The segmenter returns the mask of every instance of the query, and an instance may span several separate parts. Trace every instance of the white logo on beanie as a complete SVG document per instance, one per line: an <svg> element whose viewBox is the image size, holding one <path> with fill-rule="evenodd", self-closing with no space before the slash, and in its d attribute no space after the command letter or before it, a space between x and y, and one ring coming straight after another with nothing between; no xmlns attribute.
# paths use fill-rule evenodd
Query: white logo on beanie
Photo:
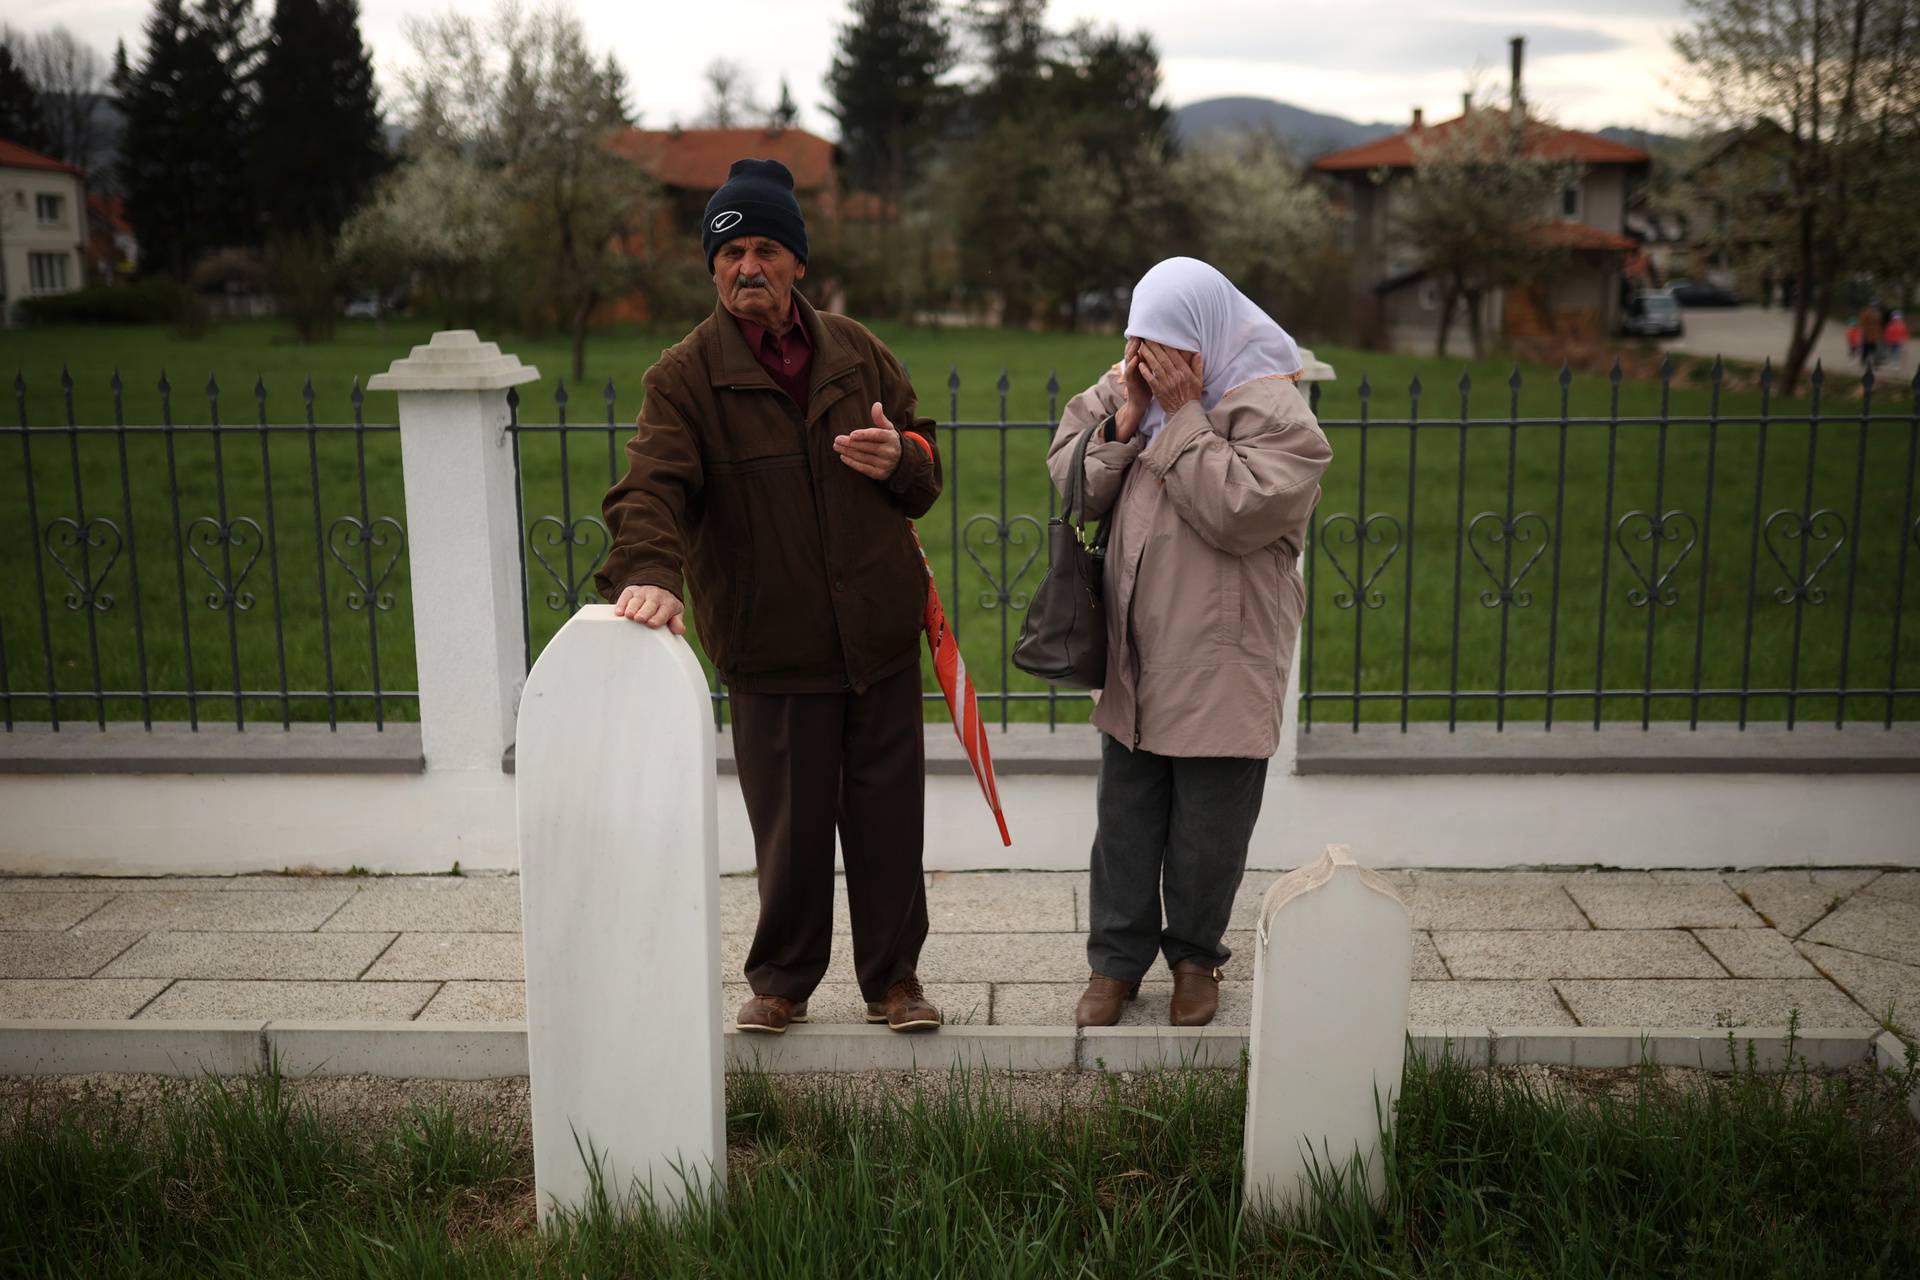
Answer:
<svg viewBox="0 0 1920 1280"><path fill-rule="evenodd" d="M718 233L723 233L737 225L743 220L744 214L737 210L728 210L722 212L714 217L710 225L713 232Z"/></svg>

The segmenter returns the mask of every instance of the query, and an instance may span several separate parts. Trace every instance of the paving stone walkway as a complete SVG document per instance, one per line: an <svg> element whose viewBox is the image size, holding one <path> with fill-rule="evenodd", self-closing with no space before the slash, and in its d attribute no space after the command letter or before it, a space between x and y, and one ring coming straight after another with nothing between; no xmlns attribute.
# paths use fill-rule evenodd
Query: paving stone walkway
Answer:
<svg viewBox="0 0 1920 1280"><path fill-rule="evenodd" d="M1920 1025L1920 869L1724 872L1387 872L1412 908L1416 948L1411 1020L1414 1025L1649 1026L1783 1025L1796 1009L1804 1027L1869 1027L1891 1012L1908 1029ZM0 1019L236 1019L512 1022L524 1017L517 877L372 877L275 875L228 878L0 878ZM1067 1025L1085 973L1086 875L988 871L929 875L930 928L921 974L952 1022ZM1220 1023L1244 1025L1249 1015L1252 926L1260 896L1278 873L1250 873L1236 903ZM837 902L835 956L811 1010L816 1021L860 1021L843 889ZM758 906L754 879L732 876L721 881L723 973L739 975ZM1128 1023L1164 1023L1171 988L1163 970L1126 1014ZM747 989L726 983L729 1010Z"/></svg>

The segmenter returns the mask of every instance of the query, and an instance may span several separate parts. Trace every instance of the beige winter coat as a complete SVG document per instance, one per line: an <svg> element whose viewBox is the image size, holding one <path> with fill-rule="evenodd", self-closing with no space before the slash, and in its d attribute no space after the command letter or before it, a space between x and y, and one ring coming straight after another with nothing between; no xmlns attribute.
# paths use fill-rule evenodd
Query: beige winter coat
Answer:
<svg viewBox="0 0 1920 1280"><path fill-rule="evenodd" d="M1305 606L1297 560L1331 449L1294 381L1267 377L1234 389L1209 412L1193 401L1165 422L1149 444L1107 441L1098 433L1086 454L1088 517L1117 512L1105 561L1109 648L1105 688L1098 697L1093 724L1125 745L1167 756L1267 758L1277 749L1287 677ZM1064 494L1074 441L1090 426L1111 417L1126 398L1117 368L1069 403L1049 453L1049 473Z"/></svg>

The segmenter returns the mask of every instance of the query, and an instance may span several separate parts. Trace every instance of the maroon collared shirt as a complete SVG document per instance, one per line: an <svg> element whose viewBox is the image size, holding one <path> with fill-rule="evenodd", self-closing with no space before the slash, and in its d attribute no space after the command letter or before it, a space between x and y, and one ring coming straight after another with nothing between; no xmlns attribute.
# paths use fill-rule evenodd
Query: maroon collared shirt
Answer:
<svg viewBox="0 0 1920 1280"><path fill-rule="evenodd" d="M784 335L776 336L766 327L740 317L735 318L749 347L776 383L786 392L804 415L807 408L812 345L796 302L793 306L791 324Z"/></svg>

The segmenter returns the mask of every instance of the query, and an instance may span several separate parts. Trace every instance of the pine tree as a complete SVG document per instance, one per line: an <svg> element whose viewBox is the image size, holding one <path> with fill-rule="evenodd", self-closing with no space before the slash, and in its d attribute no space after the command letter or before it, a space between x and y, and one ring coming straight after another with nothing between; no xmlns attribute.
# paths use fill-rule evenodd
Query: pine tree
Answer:
<svg viewBox="0 0 1920 1280"><path fill-rule="evenodd" d="M358 0L277 0L257 74L258 101L253 116L253 188L268 236L305 235L332 240L350 213L369 196L372 185L388 165L370 55L360 36Z"/></svg>
<svg viewBox="0 0 1920 1280"><path fill-rule="evenodd" d="M48 146L45 124L37 93L20 68L8 46L0 43L0 137L33 150L44 152Z"/></svg>
<svg viewBox="0 0 1920 1280"><path fill-rule="evenodd" d="M117 60L115 83L126 119L121 145L121 173L130 218L141 241L143 262L178 277L212 248L257 244L258 218L247 171L254 51L250 27L250 0L203 0L190 15L181 0L157 0L145 26L146 49L137 69Z"/></svg>
<svg viewBox="0 0 1920 1280"><path fill-rule="evenodd" d="M128 216L139 236L144 264L177 275L183 273L195 248L200 191L189 179L178 126L180 84L188 24L181 0L158 0L145 25L145 52L138 68L116 67L116 87L125 117L120 166Z"/></svg>
<svg viewBox="0 0 1920 1280"><path fill-rule="evenodd" d="M938 133L943 109L950 97L940 80L954 65L953 36L938 0L854 0L852 21L842 28L826 84L832 100L828 110L839 126L848 180L857 187L876 191L895 204L923 172L928 149Z"/></svg>
<svg viewBox="0 0 1920 1280"><path fill-rule="evenodd" d="M631 104L627 73L610 51L606 57L602 74L611 115L620 124L631 128L637 123L638 117Z"/></svg>
<svg viewBox="0 0 1920 1280"><path fill-rule="evenodd" d="M770 124L777 129L791 128L797 123L798 109L792 96L788 82L783 75L780 84L780 96L771 116Z"/></svg>

